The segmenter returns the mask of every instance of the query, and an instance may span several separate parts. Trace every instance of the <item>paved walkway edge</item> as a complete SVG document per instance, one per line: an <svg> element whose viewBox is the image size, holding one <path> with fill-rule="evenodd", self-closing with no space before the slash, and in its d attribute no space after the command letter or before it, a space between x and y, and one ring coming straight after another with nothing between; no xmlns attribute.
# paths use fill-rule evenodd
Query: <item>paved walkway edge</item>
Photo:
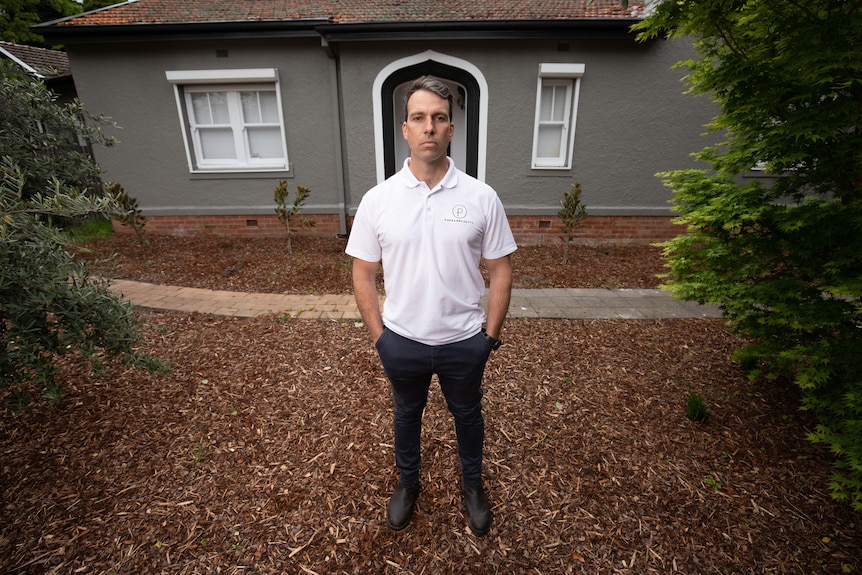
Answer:
<svg viewBox="0 0 862 575"><path fill-rule="evenodd" d="M194 312L239 317L253 317L264 314L276 314L302 319L361 319L352 295L303 295L248 293L161 285L123 280L114 280L111 287L136 306L149 309ZM704 306L675 299L667 291L652 289L514 289L508 315L512 318L582 319L633 319L721 317L720 311L714 306Z"/></svg>

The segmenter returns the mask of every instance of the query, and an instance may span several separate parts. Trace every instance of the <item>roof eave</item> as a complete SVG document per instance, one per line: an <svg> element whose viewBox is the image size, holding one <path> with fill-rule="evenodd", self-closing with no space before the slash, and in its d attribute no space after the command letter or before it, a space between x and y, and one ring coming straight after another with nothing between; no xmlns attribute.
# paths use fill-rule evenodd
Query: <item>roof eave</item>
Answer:
<svg viewBox="0 0 862 575"><path fill-rule="evenodd" d="M32 29L46 38L49 43L67 45L89 43L180 41L205 38L214 39L250 39L322 36L329 43L343 42L397 40L500 39L578 38L591 39L634 39L631 27L639 18L588 18L566 20L519 20L335 23L327 19L227 22L104 24L97 25L73 24L57 21L35 25Z"/></svg>
<svg viewBox="0 0 862 575"><path fill-rule="evenodd" d="M314 28L329 21L325 19L291 20L242 22L161 23L144 23L100 25L80 25L60 24L53 22L32 26L33 31L45 37L48 43L67 45L97 43L179 41L201 39L248 39L302 37L319 37Z"/></svg>
<svg viewBox="0 0 862 575"><path fill-rule="evenodd" d="M356 23L329 23L316 26L318 33L330 43L360 41L405 40L415 39L430 40L469 39L530 39L553 38L615 39L626 38L634 39L635 35L631 31L631 26L640 20L635 18L607 18L603 19L457 21Z"/></svg>

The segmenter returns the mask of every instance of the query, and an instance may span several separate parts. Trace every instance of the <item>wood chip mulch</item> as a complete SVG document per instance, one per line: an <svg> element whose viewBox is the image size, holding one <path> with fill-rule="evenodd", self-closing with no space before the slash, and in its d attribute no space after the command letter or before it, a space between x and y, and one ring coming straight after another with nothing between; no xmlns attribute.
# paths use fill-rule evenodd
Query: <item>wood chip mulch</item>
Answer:
<svg viewBox="0 0 862 575"><path fill-rule="evenodd" d="M104 237L87 245L88 251L80 254L88 260L102 260L93 270L114 277L164 285L263 293L337 294L352 293L351 260L344 252L346 240L333 238L300 235L292 239L292 255L288 255L286 240L281 238L238 239L213 236L195 236L175 237L152 235L144 245L139 245L131 234ZM563 245L521 246L513 256L515 288L655 288L660 282L655 275L664 272L660 248L646 245L580 245L570 247L567 265L563 266Z"/></svg>
<svg viewBox="0 0 862 575"><path fill-rule="evenodd" d="M494 511L494 527L480 539L467 530L460 498L455 432L437 387L433 387L424 421L422 491L413 521L402 533L385 527L385 504L397 480L392 453L391 408L388 386L364 327L352 321L285 320L276 316L240 319L195 314L140 312L147 323L143 348L170 362L173 372L157 376L113 364L105 376L94 376L69 361L58 378L67 391L58 407L36 398L29 408L17 413L5 402L0 409L0 511L0 574L185 574L202 573L377 574L856 573L862 568L861 516L828 496L831 454L804 439L813 422L798 407L798 392L780 383L751 382L729 357L740 342L719 319L581 321L510 319L503 330L504 346L491 357L485 384L486 449L485 480ZM709 420L697 424L684 416L688 392L701 392L709 406ZM548 274L521 264L523 273Z"/></svg>

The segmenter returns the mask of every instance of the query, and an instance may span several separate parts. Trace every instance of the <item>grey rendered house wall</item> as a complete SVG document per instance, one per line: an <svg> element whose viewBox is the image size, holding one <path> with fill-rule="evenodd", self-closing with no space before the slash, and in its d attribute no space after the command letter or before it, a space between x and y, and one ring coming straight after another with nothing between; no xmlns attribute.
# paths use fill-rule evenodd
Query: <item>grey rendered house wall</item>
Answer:
<svg viewBox="0 0 862 575"><path fill-rule="evenodd" d="M111 117L121 128L113 132L121 142L113 148L96 150L97 160L105 171L105 181L119 181L128 193L136 197L145 215L274 214L273 189L279 179L288 179L293 190L298 183L313 190L304 210L309 213L338 213L341 196L338 185L340 166L335 152L338 140L333 101L334 97L333 64L321 48L319 38L183 42L167 44L151 43L134 45L116 44L92 46L74 45L68 49L82 101L89 112ZM281 87L290 171L258 174L190 174L173 87L166 79L165 70L238 69L243 68L277 68ZM227 57L217 57L217 50L227 51Z"/></svg>
<svg viewBox="0 0 862 575"><path fill-rule="evenodd" d="M554 40L502 40L359 44L342 46L341 56L346 142L346 159L350 174L348 198L353 212L363 193L375 184L373 126L369 119L373 83L377 73L394 61L429 50L468 61L482 72L488 84L488 113L486 181L496 189L510 215L556 215L562 193L577 180L584 188L583 198L591 215L668 215L671 193L655 176L656 172L694 166L690 154L706 146L703 125L711 119L714 109L707 99L684 94L681 71L670 70L673 64L694 54L690 43L683 41L659 41L643 44L630 40ZM578 109L572 170L531 170L530 165L539 63L564 62L585 64ZM560 42L570 45L568 51L558 51Z"/></svg>
<svg viewBox="0 0 862 575"><path fill-rule="evenodd" d="M480 70L488 85L486 180L499 192L509 215L556 215L562 193L576 180L584 187L584 200L592 216L668 215L669 192L654 175L658 171L693 166L690 154L706 145L701 135L714 110L707 99L685 95L680 72L671 70L673 64L692 55L690 42L661 40L642 45L632 40L471 40L420 42L382 41L339 44L344 148L339 141L335 63L321 47L319 37L298 39L234 40L69 46L69 53L81 99L90 112L106 114L120 125L118 147L95 150L107 180L119 181L148 215L273 214L272 190L280 178L313 190L303 210L307 214L336 214L344 203L351 215L365 191L377 183L372 88L379 72L395 61L430 50L466 61ZM278 68L291 171L260 174L190 174L172 85L166 79L165 70L264 68ZM538 67L549 62L585 63L578 110L572 170L530 170L530 163ZM228 57L217 57L217 51L227 51ZM347 169L342 173L340 150ZM561 43L569 44L566 51L558 50Z"/></svg>

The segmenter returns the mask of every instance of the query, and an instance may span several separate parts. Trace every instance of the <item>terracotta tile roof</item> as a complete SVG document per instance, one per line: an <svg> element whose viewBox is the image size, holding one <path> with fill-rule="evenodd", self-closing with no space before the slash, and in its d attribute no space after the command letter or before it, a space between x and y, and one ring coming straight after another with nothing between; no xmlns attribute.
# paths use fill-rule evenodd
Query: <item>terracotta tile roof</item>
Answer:
<svg viewBox="0 0 862 575"><path fill-rule="evenodd" d="M66 25L176 24L226 22L281 21L289 20L322 19L337 23L435 22L465 21L564 20L621 18L634 18L642 11L644 2L631 2L628 10L624 10L618 0L541 0L448 0L443 2L432 0L330 0L326 1L292 0L134 0L75 17L60 23Z"/></svg>
<svg viewBox="0 0 862 575"><path fill-rule="evenodd" d="M26 45L0 41L0 50L10 55L39 74L49 79L71 75L71 69L67 54L64 52Z"/></svg>

